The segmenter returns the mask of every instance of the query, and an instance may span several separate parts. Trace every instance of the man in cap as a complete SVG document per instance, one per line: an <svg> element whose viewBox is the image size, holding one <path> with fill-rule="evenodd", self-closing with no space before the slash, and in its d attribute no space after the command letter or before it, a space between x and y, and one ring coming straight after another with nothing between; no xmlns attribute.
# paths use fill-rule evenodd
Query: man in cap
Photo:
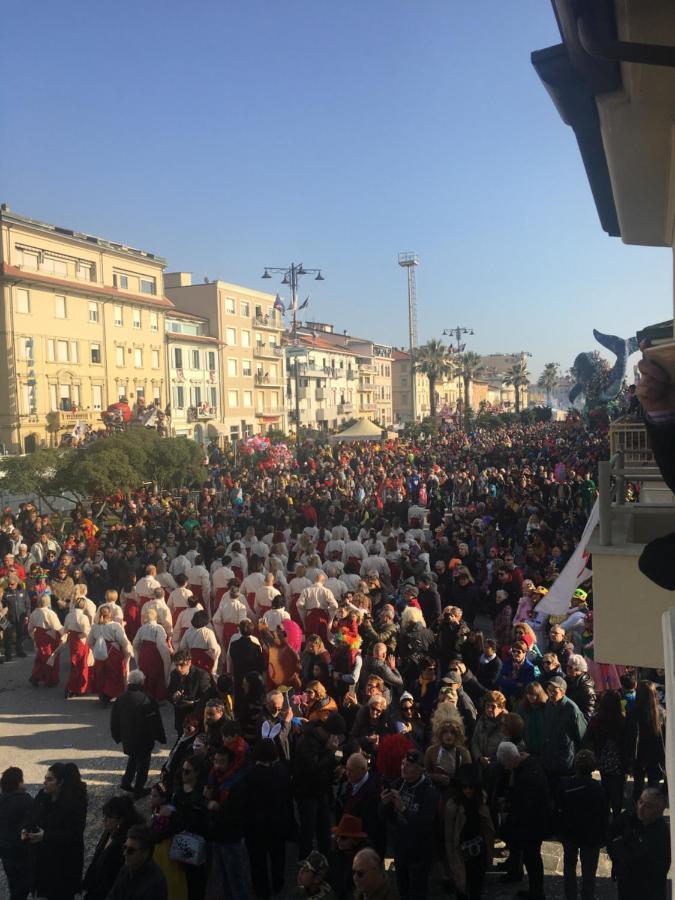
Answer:
<svg viewBox="0 0 675 900"><path fill-rule="evenodd" d="M548 681L546 688L548 700L544 707L543 720L543 732L541 760L548 777L551 787L555 789L560 776L572 774L574 758L582 743L587 727L585 718L575 703L566 696L567 684L564 678L555 676Z"/></svg>
<svg viewBox="0 0 675 900"><path fill-rule="evenodd" d="M442 680L440 693L444 701L454 705L462 719L467 739L471 739L477 717L477 710L469 695L463 689L461 676L457 671L449 671Z"/></svg>
<svg viewBox="0 0 675 900"><path fill-rule="evenodd" d="M288 896L292 898L315 898L315 900L336 900L336 896L327 880L328 868L328 862L326 856L317 851L311 851L299 864L296 889Z"/></svg>
<svg viewBox="0 0 675 900"><path fill-rule="evenodd" d="M425 774L422 752L417 750L409 750L404 755L401 766L401 779L391 788L385 788L381 795L381 812L392 823L394 855L398 890L401 900L426 900L428 893L428 882L432 864L435 835L434 829L440 796Z"/></svg>

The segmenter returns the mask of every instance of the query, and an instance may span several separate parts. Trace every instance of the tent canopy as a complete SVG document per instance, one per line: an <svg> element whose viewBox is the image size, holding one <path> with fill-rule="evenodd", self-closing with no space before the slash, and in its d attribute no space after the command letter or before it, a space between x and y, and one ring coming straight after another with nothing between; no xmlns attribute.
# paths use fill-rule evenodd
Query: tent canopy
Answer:
<svg viewBox="0 0 675 900"><path fill-rule="evenodd" d="M362 418L340 433L330 437L331 443L347 441L378 441L382 440L383 430L366 418Z"/></svg>

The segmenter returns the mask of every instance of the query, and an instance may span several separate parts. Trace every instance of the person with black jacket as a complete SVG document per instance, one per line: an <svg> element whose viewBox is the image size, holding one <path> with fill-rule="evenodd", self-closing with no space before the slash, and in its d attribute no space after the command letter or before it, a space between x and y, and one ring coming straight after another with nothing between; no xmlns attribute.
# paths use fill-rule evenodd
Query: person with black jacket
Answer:
<svg viewBox="0 0 675 900"><path fill-rule="evenodd" d="M395 609L390 603L382 605L377 618L377 626L373 622L372 617L366 613L359 628L363 641L365 653L370 653L373 646L378 643L385 643L387 650L387 655L396 655L399 628L395 621Z"/></svg>
<svg viewBox="0 0 675 900"><path fill-rule="evenodd" d="M657 696L654 683L642 679L637 685L635 702L626 718L625 743L625 757L633 775L633 798L636 802L646 781L650 787L656 787L665 776L665 716Z"/></svg>
<svg viewBox="0 0 675 900"><path fill-rule="evenodd" d="M211 687L211 678L209 674L197 666L193 666L189 651L178 650L172 659L173 668L170 674L167 689L167 696L174 708L174 720L176 732L180 734L183 729L183 720L188 715L200 714L203 700Z"/></svg>
<svg viewBox="0 0 675 900"><path fill-rule="evenodd" d="M278 750L273 739L260 739L255 745L252 756L253 764L246 772L244 780L244 825L246 846L248 851L253 887L258 900L269 900L270 896L282 893L285 865L285 842L292 814L290 795L290 781L287 766L280 762Z"/></svg>
<svg viewBox="0 0 675 900"><path fill-rule="evenodd" d="M144 786L147 780L152 752L155 742L166 743L166 737L157 701L149 697L143 690L145 677L142 671L136 670L129 673L127 691L117 699L112 706L110 726L113 740L122 744L123 752L129 757L121 785L123 790L134 793L137 800L150 793Z"/></svg>
<svg viewBox="0 0 675 900"><path fill-rule="evenodd" d="M425 774L423 754L417 750L410 750L404 754L401 766L402 778L391 787L385 787L381 795L380 813L391 825L397 885L401 900L426 900L435 844L435 827L439 810L439 794Z"/></svg>
<svg viewBox="0 0 675 900"><path fill-rule="evenodd" d="M541 849L542 842L549 834L551 823L551 804L547 778L537 757L519 751L515 744L505 740L498 746L496 755L498 763L510 773L510 782L506 797L505 821L502 830L502 835L507 841L511 853L517 854L526 868L529 882L529 900L544 900L544 871ZM503 880L507 882L520 881L523 873L510 866Z"/></svg>
<svg viewBox="0 0 675 900"><path fill-rule="evenodd" d="M464 621L462 608L450 606L443 609L442 615L438 624L437 653L442 677L445 673L450 661L461 656L461 649L470 631L469 625Z"/></svg>
<svg viewBox="0 0 675 900"><path fill-rule="evenodd" d="M582 713L588 724L595 711L596 697L595 685L587 670L587 663L584 657L578 654L570 654L567 659L566 670L566 677L567 687L566 696L575 703Z"/></svg>
<svg viewBox="0 0 675 900"><path fill-rule="evenodd" d="M146 825L139 824L129 827L123 849L125 862L105 900L168 900L168 890L165 877L160 867L153 861L154 837L152 830Z"/></svg>
<svg viewBox="0 0 675 900"><path fill-rule="evenodd" d="M566 900L576 900L577 894L576 869L578 856L581 863L582 883L581 900L595 900L595 879L601 847L606 843L609 813L606 797L601 783L593 779L592 773L597 767L596 758L590 750L580 750L574 758L574 775L560 779L556 800L556 832L563 845L563 874Z"/></svg>
<svg viewBox="0 0 675 900"><path fill-rule="evenodd" d="M421 662L432 654L436 640L433 630L427 628L421 609L409 605L403 610L401 618L401 630L398 641L399 670L403 677L406 688L410 689L421 673Z"/></svg>
<svg viewBox="0 0 675 900"><path fill-rule="evenodd" d="M44 786L35 798L30 817L22 836L35 851L33 863L34 890L37 895L51 900L73 900L75 894L80 891L84 856L84 835L87 811L87 791L76 764L56 762L50 766L44 778Z"/></svg>
<svg viewBox="0 0 675 900"><path fill-rule="evenodd" d="M26 900L31 886L29 850L26 842L21 840L21 827L29 819L33 803L32 797L25 791L23 773L21 769L16 767L10 767L1 774L0 783L0 855L9 887L9 900Z"/></svg>
<svg viewBox="0 0 675 900"><path fill-rule="evenodd" d="M300 818L299 858L305 859L313 848L313 840L315 835L319 851L325 855L330 850L330 839L332 788L335 770L342 757L340 747L346 732L346 724L340 713L333 713L324 721L311 721L306 724L297 741L293 759L293 790Z"/></svg>
<svg viewBox="0 0 675 900"><path fill-rule="evenodd" d="M667 804L667 796L657 788L646 788L639 797L634 814L624 813L613 822L610 828L607 850L612 862L612 878L617 882L618 900L665 900L667 893L667 876L671 862L669 829L663 815Z"/></svg>
<svg viewBox="0 0 675 900"><path fill-rule="evenodd" d="M130 797L126 796L112 796L102 807L103 830L83 880L84 896L86 900L105 900L124 863L124 844L130 827L143 823L142 817L137 812Z"/></svg>

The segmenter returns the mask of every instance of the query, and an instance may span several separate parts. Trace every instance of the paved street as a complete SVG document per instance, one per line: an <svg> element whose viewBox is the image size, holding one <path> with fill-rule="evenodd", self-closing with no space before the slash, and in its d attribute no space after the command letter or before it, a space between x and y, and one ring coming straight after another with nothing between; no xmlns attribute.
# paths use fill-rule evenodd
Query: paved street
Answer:
<svg viewBox="0 0 675 900"><path fill-rule="evenodd" d="M118 789L126 759L112 742L109 733L109 711L102 709L95 697L65 701L61 687L32 689L27 680L30 670L30 659L14 661L0 668L0 771L11 765L19 765L23 768L28 789L35 794L49 764L59 760L71 760L77 763L88 786L90 799L86 841L88 855L93 851L100 829L100 809L103 801ZM547 897L551 900L562 898L562 856L559 844L548 844L544 847L547 876ZM497 874L489 874L486 895L493 900L505 900L527 885L499 886ZM607 861L602 859L597 894L598 900L608 900L616 895L610 882ZM170 708L166 705L163 709L167 735L173 735ZM167 750L163 750L153 758L155 775ZM433 897L449 896L438 886L436 873ZM143 813L148 811L148 800L138 804ZM289 844L289 856L295 860L295 846ZM295 866L289 864L289 879L293 877ZM215 885L210 894L215 898L219 893ZM0 882L0 896L4 896L3 886Z"/></svg>

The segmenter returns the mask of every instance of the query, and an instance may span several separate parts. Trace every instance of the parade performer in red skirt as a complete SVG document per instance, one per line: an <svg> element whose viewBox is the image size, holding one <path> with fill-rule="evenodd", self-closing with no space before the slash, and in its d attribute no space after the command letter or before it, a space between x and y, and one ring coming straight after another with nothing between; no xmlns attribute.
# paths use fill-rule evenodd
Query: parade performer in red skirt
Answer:
<svg viewBox="0 0 675 900"><path fill-rule="evenodd" d="M220 646L213 630L209 625L209 616L205 610L199 610L194 616L191 625L180 642L180 650L189 650L194 665L211 674L216 674L217 666L221 651Z"/></svg>
<svg viewBox="0 0 675 900"><path fill-rule="evenodd" d="M167 641L167 635L164 628L157 620L157 611L147 603L143 611L143 617L144 623L137 633L133 643L134 651L138 666L145 676L145 684L144 688L147 695L159 702L165 700L167 695L166 690L171 667L171 657Z"/></svg>
<svg viewBox="0 0 675 900"><path fill-rule="evenodd" d="M99 610L98 617L99 621L92 626L88 639L89 645L92 649L94 657L93 689L104 704L118 697L125 691L128 662L133 654L132 647L122 626L112 620L112 612L108 606L104 606Z"/></svg>
<svg viewBox="0 0 675 900"><path fill-rule="evenodd" d="M29 680L32 685L36 687L42 682L48 687L58 684L59 678L59 661L57 655L50 666L48 661L59 647L63 630L56 614L50 607L50 597L45 594L38 597L36 608L31 614L28 621L28 633L34 642L36 650L35 660Z"/></svg>
<svg viewBox="0 0 675 900"><path fill-rule="evenodd" d="M91 622L85 611L86 605L86 597L80 596L72 601L71 609L67 615L64 624L69 649L70 663L70 675L65 688L65 698L86 695L89 685L89 659L91 652L87 639L91 628Z"/></svg>

